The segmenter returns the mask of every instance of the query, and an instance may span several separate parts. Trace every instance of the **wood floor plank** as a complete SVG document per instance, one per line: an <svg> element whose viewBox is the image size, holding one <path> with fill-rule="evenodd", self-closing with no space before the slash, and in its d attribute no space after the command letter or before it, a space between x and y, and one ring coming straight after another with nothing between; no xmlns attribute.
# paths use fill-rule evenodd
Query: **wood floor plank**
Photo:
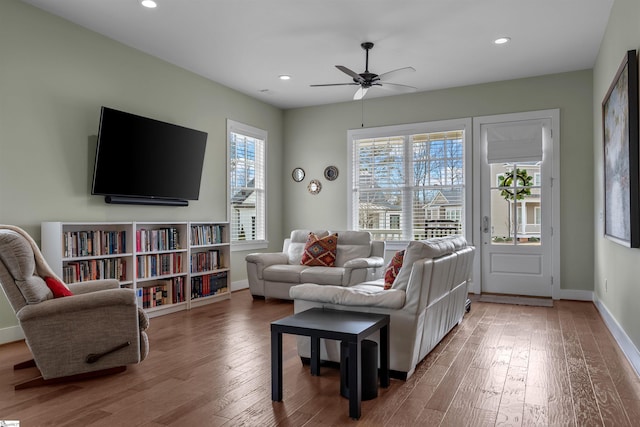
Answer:
<svg viewBox="0 0 640 427"><path fill-rule="evenodd" d="M309 367L299 362L295 336L283 335L283 402L271 402L270 341L270 322L293 313L292 302L276 300L253 300L247 290L233 293L231 300L152 319L149 334L151 349L148 359L120 374L94 380L15 391L12 385L33 375L34 368L14 372L12 365L31 358L24 341L0 346L0 418L21 420L21 425L89 426L135 425L151 427L193 425L222 426L384 426L534 426L635 425L640 418L640 380L611 335L593 303L556 300L551 308L473 302L471 311L416 368L413 376L406 381L393 379L389 388L379 389L378 398L362 402L362 417L357 422L348 418L348 400L339 395L339 370L323 365L320 376L310 376Z"/></svg>

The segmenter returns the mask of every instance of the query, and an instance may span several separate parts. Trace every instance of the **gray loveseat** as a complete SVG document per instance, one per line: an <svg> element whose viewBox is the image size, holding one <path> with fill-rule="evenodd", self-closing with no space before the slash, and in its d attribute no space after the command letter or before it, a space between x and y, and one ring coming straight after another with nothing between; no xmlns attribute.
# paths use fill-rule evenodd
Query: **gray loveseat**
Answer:
<svg viewBox="0 0 640 427"><path fill-rule="evenodd" d="M310 230L293 230L289 238L284 240L282 252L274 253L253 253L246 256L246 264L250 291L253 297L268 298L290 299L289 289L293 286L303 283L312 283L326 285L349 286L382 277L384 265L385 242L372 240L369 232L363 231L334 231L326 230L312 231L320 238L336 232L338 236L335 266L331 267L301 265L301 260Z"/></svg>

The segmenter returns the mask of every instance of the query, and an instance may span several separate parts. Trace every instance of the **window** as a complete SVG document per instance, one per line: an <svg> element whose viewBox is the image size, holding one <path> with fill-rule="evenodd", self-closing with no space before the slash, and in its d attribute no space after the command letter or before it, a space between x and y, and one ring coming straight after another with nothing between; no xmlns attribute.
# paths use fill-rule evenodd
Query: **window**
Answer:
<svg viewBox="0 0 640 427"><path fill-rule="evenodd" d="M244 124L228 120L227 123L230 183L229 194L230 199L231 241L242 249L247 249L252 243L256 248L255 243L266 244L266 152L267 132Z"/></svg>
<svg viewBox="0 0 640 427"><path fill-rule="evenodd" d="M470 127L470 120L453 120L449 121L393 126L349 131L350 159L350 216L352 229L370 231L374 239L392 241L418 240L454 234L465 234L465 205L469 196L465 191L467 131ZM380 221L379 218L393 218L394 215L399 219L391 221Z"/></svg>

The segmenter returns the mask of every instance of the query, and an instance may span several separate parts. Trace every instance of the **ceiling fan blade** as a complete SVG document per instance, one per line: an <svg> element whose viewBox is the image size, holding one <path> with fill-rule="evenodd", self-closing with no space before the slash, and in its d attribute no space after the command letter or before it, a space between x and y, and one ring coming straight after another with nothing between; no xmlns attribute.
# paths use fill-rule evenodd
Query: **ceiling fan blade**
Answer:
<svg viewBox="0 0 640 427"><path fill-rule="evenodd" d="M351 83L344 83L326 84L313 84L309 86L311 87L318 87L333 86L352 85L358 85L358 83L353 82Z"/></svg>
<svg viewBox="0 0 640 427"><path fill-rule="evenodd" d="M415 72L416 70L412 67L404 67L402 68L396 69L382 74L378 76L379 80L386 80L391 79L408 72Z"/></svg>
<svg viewBox="0 0 640 427"><path fill-rule="evenodd" d="M412 86L405 85L385 82L382 82L379 86L383 89L391 90L392 91L403 93L408 93L417 91L417 88Z"/></svg>
<svg viewBox="0 0 640 427"><path fill-rule="evenodd" d="M363 98L366 94L369 89L369 88L361 86L356 92L354 95L353 99L355 100L359 100Z"/></svg>
<svg viewBox="0 0 640 427"><path fill-rule="evenodd" d="M360 82L364 82L364 79L357 73L353 71L348 68L341 65L336 65L336 69L337 68L346 74L352 77L355 81Z"/></svg>

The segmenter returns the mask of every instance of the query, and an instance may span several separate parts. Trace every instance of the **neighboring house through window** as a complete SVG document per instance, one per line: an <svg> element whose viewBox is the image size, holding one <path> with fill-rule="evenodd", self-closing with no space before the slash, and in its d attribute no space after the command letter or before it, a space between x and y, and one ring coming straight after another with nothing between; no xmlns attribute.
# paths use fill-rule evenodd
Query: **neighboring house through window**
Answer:
<svg viewBox="0 0 640 427"><path fill-rule="evenodd" d="M240 250L262 247L266 247L266 154L267 132L260 129L230 120L227 123L229 163L229 183L231 240L233 245Z"/></svg>

